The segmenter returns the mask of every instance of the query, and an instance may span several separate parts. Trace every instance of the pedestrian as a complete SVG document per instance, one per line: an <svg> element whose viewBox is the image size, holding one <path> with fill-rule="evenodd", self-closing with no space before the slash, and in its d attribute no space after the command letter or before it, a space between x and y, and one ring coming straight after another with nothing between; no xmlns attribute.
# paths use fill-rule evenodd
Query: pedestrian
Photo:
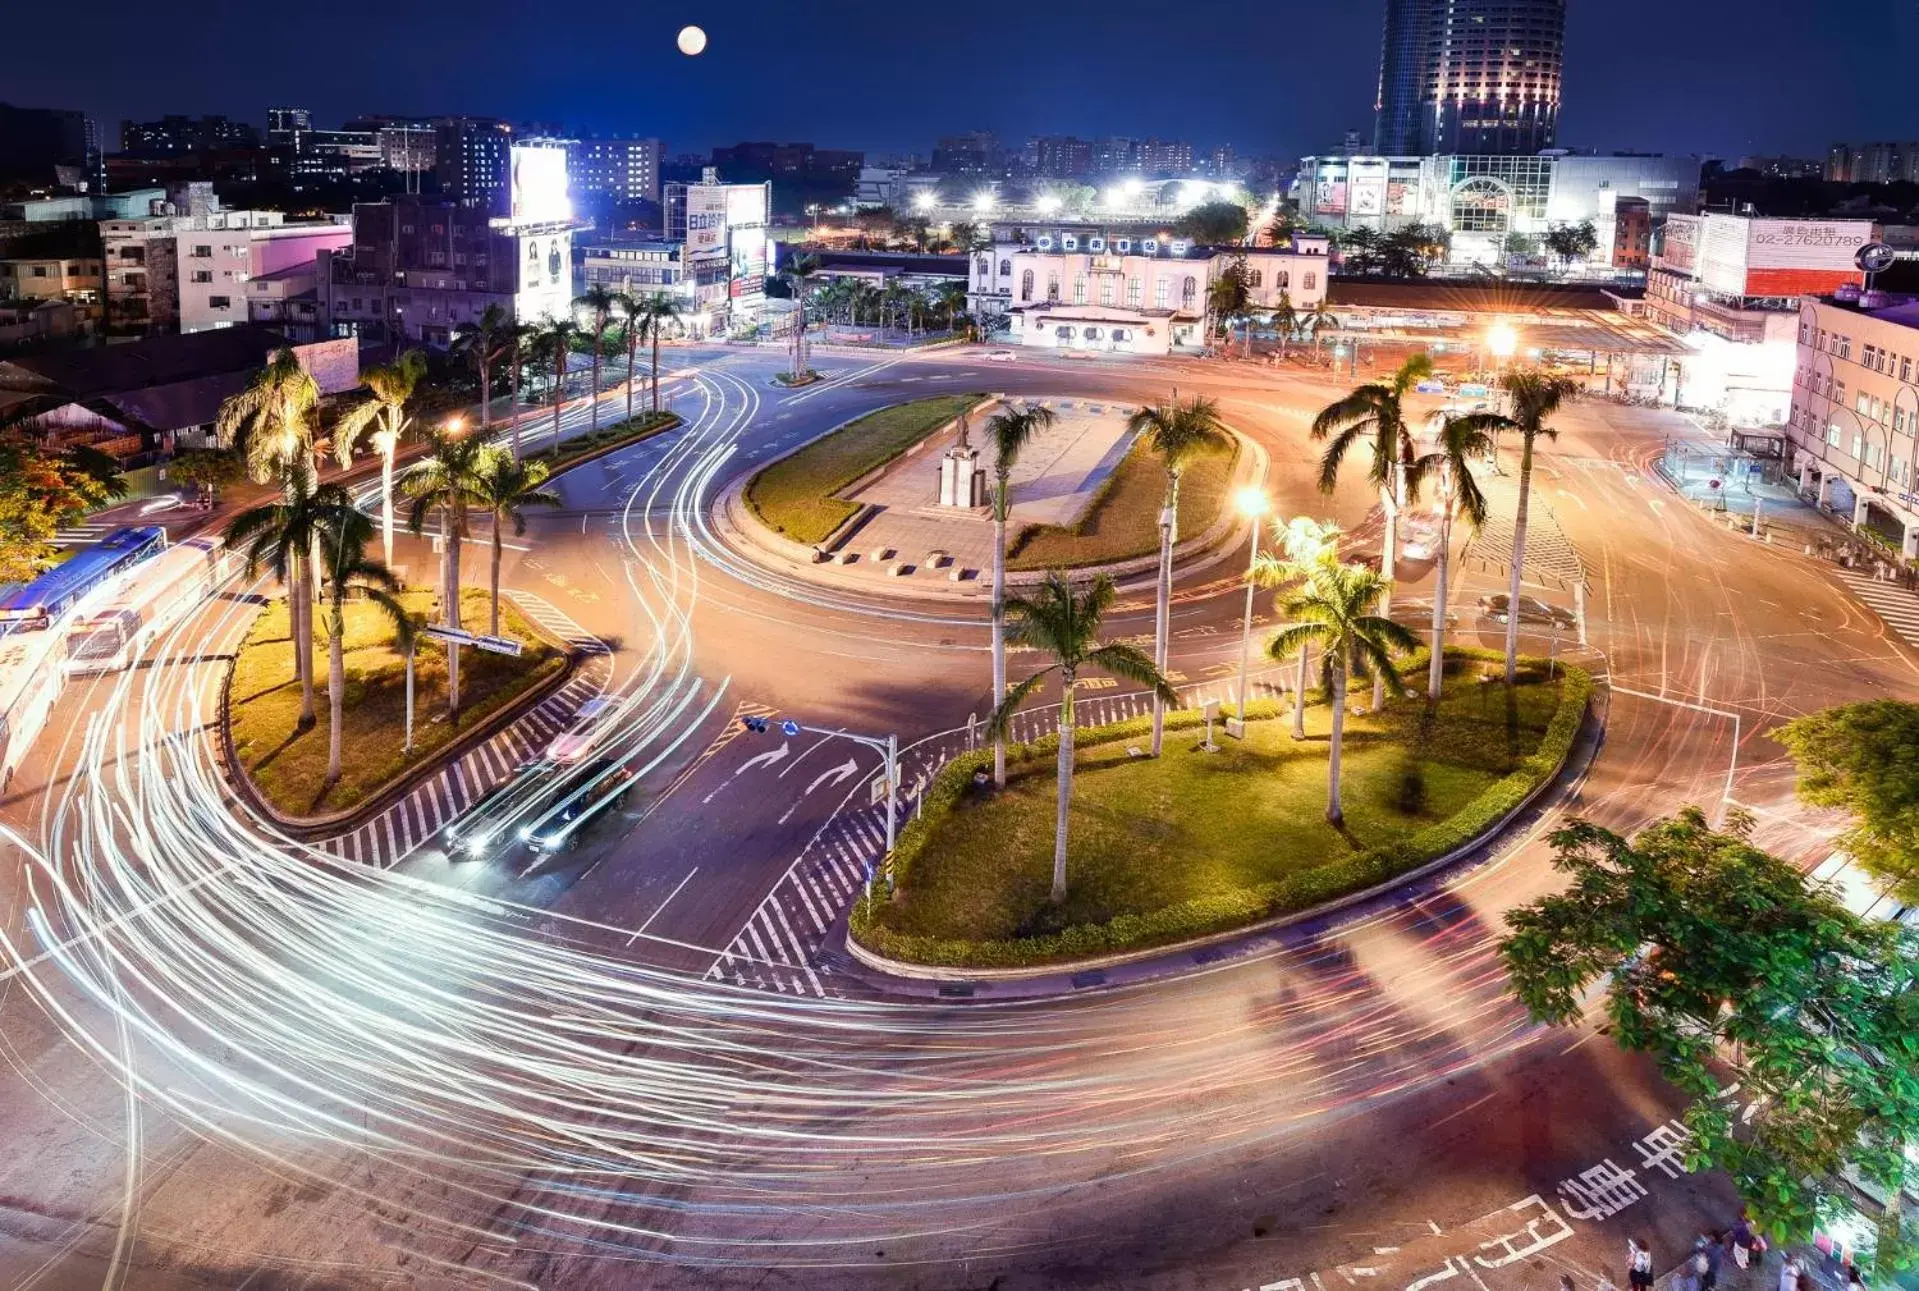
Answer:
<svg viewBox="0 0 1919 1291"><path fill-rule="evenodd" d="M1634 1237L1628 1239L1628 1262L1629 1284L1631 1291L1649 1291L1653 1284L1652 1261L1650 1249L1643 1239ZM1794 1291L1782 1284L1781 1291Z"/></svg>
<svg viewBox="0 0 1919 1291"><path fill-rule="evenodd" d="M1598 1276L1595 1291L1619 1291L1611 1277L1609 1267L1602 1267Z"/></svg>
<svg viewBox="0 0 1919 1291"><path fill-rule="evenodd" d="M1702 1291L1713 1291L1717 1284L1724 1256L1724 1246L1720 1237L1709 1230L1702 1230L1696 1246L1697 1258L1702 1263Z"/></svg>
<svg viewBox="0 0 1919 1291"><path fill-rule="evenodd" d="M1717 1281L1717 1269L1714 1261L1707 1250L1700 1250L1692 1259L1699 1286L1699 1291L1713 1291ZM1709 1249L1717 1251L1716 1244Z"/></svg>
<svg viewBox="0 0 1919 1291"><path fill-rule="evenodd" d="M1797 1256L1789 1252L1784 1257L1779 1277L1778 1285L1779 1291L1799 1291L1800 1279L1802 1270Z"/></svg>
<svg viewBox="0 0 1919 1291"><path fill-rule="evenodd" d="M1576 1291L1573 1278L1568 1274L1562 1273L1559 1277L1560 1291Z"/></svg>
<svg viewBox="0 0 1919 1291"><path fill-rule="evenodd" d="M1701 1291L1700 1277L1696 1260L1686 1260L1673 1276L1671 1282L1671 1291Z"/></svg>

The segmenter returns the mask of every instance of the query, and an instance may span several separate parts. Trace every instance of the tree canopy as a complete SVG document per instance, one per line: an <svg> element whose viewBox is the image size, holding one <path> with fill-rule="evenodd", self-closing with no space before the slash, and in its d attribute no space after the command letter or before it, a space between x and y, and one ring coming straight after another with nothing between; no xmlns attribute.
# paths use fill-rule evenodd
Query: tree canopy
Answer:
<svg viewBox="0 0 1919 1291"><path fill-rule="evenodd" d="M1572 881L1568 889L1509 911L1500 953L1514 991L1537 1021L1566 1025L1582 1018L1586 988L1603 979L1614 1037L1622 1047L1651 1054L1665 1076L1693 1099L1685 1115L1689 1167L1724 1169L1758 1225L1782 1241L1807 1241L1817 1223L1850 1206L1841 1174L1849 1165L1896 1199L1905 1177L1904 1147L1919 1126L1919 944L1900 924L1861 921L1789 864L1750 843L1751 817L1737 812L1717 831L1691 806L1627 838L1579 819L1552 835L1555 867ZM1910 1261L1894 1205L1883 1224L1876 1258L1887 1268ZM1722 1072L1730 1068L1743 1113L1727 1098Z"/></svg>
<svg viewBox="0 0 1919 1291"><path fill-rule="evenodd" d="M0 431L0 583L28 581L44 570L53 560L55 533L63 526L128 494L115 462L93 449L50 450L20 431Z"/></svg>
<svg viewBox="0 0 1919 1291"><path fill-rule="evenodd" d="M1891 894L1905 904L1919 904L1919 705L1889 699L1840 706L1795 719L1771 733L1786 747L1798 767L1800 797L1812 805L1841 808L1853 816L1852 826L1839 837L1838 844Z"/></svg>
<svg viewBox="0 0 1919 1291"><path fill-rule="evenodd" d="M1175 234L1203 245L1229 245L1242 243L1247 235L1249 221L1245 207L1239 203L1221 200L1202 203L1185 212L1174 225Z"/></svg>

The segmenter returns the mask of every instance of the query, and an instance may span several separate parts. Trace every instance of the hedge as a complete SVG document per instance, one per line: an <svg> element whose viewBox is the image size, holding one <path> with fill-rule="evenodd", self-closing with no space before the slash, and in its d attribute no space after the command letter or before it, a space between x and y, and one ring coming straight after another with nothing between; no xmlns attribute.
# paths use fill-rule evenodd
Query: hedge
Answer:
<svg viewBox="0 0 1919 1291"><path fill-rule="evenodd" d="M1559 771L1579 734L1593 691L1592 676L1582 669L1527 656L1520 663L1534 677L1555 665L1562 676L1559 704L1535 751L1515 769L1454 815L1393 844L1342 857L1271 883L1225 891L1140 914L1121 915L1106 923L1077 925L1040 937L990 941L932 938L899 933L882 925L869 899L856 902L849 921L849 936L874 953L908 963L969 968L1026 967L1140 950L1215 934L1303 910L1378 885L1454 851L1486 833ZM895 888L906 885L937 824L958 806L976 770L992 768L991 748L965 754L948 763L926 791L923 811L901 831L887 872ZM1149 716L1081 731L1078 746L1090 747L1150 732ZM1009 760L1052 757L1057 749L1057 735L1008 749ZM1271 720L1290 710L1290 703L1267 699L1249 704L1248 720ZM1503 652L1450 646L1448 659L1504 662ZM1167 730L1202 726L1204 715L1191 709L1166 714ZM1406 675L1423 677L1429 653L1422 648L1402 668Z"/></svg>

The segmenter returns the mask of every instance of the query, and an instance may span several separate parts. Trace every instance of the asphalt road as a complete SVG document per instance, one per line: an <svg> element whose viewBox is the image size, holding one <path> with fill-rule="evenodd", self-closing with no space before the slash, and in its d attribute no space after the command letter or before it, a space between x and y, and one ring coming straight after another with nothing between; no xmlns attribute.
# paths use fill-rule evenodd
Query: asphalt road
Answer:
<svg viewBox="0 0 1919 1291"><path fill-rule="evenodd" d="M1235 365L819 355L835 380L794 393L769 384L779 354L680 350L682 429L563 476L564 509L534 519L505 573L608 641L651 770L640 795L561 858L454 861L429 846L386 873L336 868L233 817L204 736L219 669L248 607L220 601L160 645L157 665L74 687L3 810L19 841L4 872L0 1130L0 1281L23 1286L890 1286L1421 1287L1456 1278L1495 1291L1613 1268L1630 1224L1674 1262L1698 1224L1730 1214L1722 1183L1679 1175L1661 1144L1672 1093L1590 1029L1540 1035L1505 996L1491 949L1501 910L1551 887L1541 833L1572 810L1625 830L1686 802L1756 809L1763 843L1810 863L1832 824L1798 811L1770 725L1823 704L1913 688L1914 660L1816 564L1717 529L1645 473L1672 420L1599 403L1572 408L1540 464L1541 550L1565 545L1588 569L1589 650L1562 647L1607 678L1605 741L1585 773L1484 863L1157 981L1098 985L1048 1000L886 998L846 970L807 913L836 895L811 877L871 837L871 755L813 741L736 735L741 710L929 742L987 707L982 611L808 588L739 565L702 522L714 491L758 462L868 409L942 389L1142 399L1204 390L1271 454L1277 512L1334 515L1363 542L1371 507L1357 484L1320 498L1304 428L1334 384ZM1203 687L1237 662L1242 550L1181 588L1173 665ZM1496 551L1458 561L1462 639L1494 643L1469 606L1504 583ZM1150 629L1150 597L1129 593L1115 633ZM1401 606L1431 595L1416 567Z"/></svg>

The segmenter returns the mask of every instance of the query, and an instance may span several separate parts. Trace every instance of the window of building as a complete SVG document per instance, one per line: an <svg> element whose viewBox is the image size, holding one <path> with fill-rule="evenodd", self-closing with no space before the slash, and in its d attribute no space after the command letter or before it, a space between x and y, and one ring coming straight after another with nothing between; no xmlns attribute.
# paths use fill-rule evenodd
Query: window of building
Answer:
<svg viewBox="0 0 1919 1291"><path fill-rule="evenodd" d="M1055 328L1055 335L1058 339L1065 340L1071 340L1074 336L1074 329L1069 326L1060 326Z"/></svg>
<svg viewBox="0 0 1919 1291"><path fill-rule="evenodd" d="M1829 422L1827 426L1826 441L1829 446L1836 447L1841 444L1841 431L1837 424Z"/></svg>
<svg viewBox="0 0 1919 1291"><path fill-rule="evenodd" d="M1033 295L1035 276L1033 269L1027 269L1022 273L1020 299L1024 302L1031 302Z"/></svg>
<svg viewBox="0 0 1919 1291"><path fill-rule="evenodd" d="M1311 271L1307 271L1303 276L1303 290L1309 293L1315 290L1317 285L1317 276L1315 272Z"/></svg>
<svg viewBox="0 0 1919 1291"><path fill-rule="evenodd" d="M1087 290L1088 286L1087 275L1083 273L1075 274L1074 287L1074 304L1083 304L1087 303Z"/></svg>
<svg viewBox="0 0 1919 1291"><path fill-rule="evenodd" d="M1100 284L1100 304L1104 306L1111 306L1115 304L1116 286L1114 278L1110 275L1103 275Z"/></svg>
<svg viewBox="0 0 1919 1291"><path fill-rule="evenodd" d="M1126 304L1130 307L1137 308L1141 301L1141 284L1139 279L1135 277L1127 280Z"/></svg>
<svg viewBox="0 0 1919 1291"><path fill-rule="evenodd" d="M1057 303L1060 298L1060 286L1058 276L1054 274L1049 274L1047 286L1047 300L1051 303Z"/></svg>
<svg viewBox="0 0 1919 1291"><path fill-rule="evenodd" d="M1900 360L1899 381L1910 383L1912 371L1912 361L1910 357L1902 357Z"/></svg>
<svg viewBox="0 0 1919 1291"><path fill-rule="evenodd" d="M1263 284L1263 271L1255 269L1249 272L1248 279L1248 286L1252 288L1260 288Z"/></svg>
<svg viewBox="0 0 1919 1291"><path fill-rule="evenodd" d="M1276 287L1280 290L1284 291L1289 289L1289 272L1285 270L1280 270L1276 272Z"/></svg>
<svg viewBox="0 0 1919 1291"><path fill-rule="evenodd" d="M213 309L226 309L231 307L231 298L223 295L214 295L208 297L208 306Z"/></svg>
<svg viewBox="0 0 1919 1291"><path fill-rule="evenodd" d="M195 283L211 283L213 280L213 276L210 270L196 270L192 272L191 281Z"/></svg>
<svg viewBox="0 0 1919 1291"><path fill-rule="evenodd" d="M1011 266L1010 259L1002 259L1000 262L999 272L1000 276L1009 276L1011 272Z"/></svg>
<svg viewBox="0 0 1919 1291"><path fill-rule="evenodd" d="M210 258L212 255L212 248L210 244L195 244L192 249L191 254L193 258Z"/></svg>
<svg viewBox="0 0 1919 1291"><path fill-rule="evenodd" d="M1182 309L1190 310L1195 306L1197 298L1197 282L1193 276L1188 275L1182 280L1181 305Z"/></svg>
<svg viewBox="0 0 1919 1291"><path fill-rule="evenodd" d="M1124 342L1129 339L1130 333L1127 329L1119 328L1115 328L1111 330L1110 337L1113 342L1118 343Z"/></svg>
<svg viewBox="0 0 1919 1291"><path fill-rule="evenodd" d="M1093 341L1100 339L1101 333L1101 328L1088 326L1084 330L1084 337L1086 340Z"/></svg>
<svg viewBox="0 0 1919 1291"><path fill-rule="evenodd" d="M1169 294L1169 279L1163 276L1156 279L1155 290L1155 307L1163 309L1167 306Z"/></svg>
<svg viewBox="0 0 1919 1291"><path fill-rule="evenodd" d="M1849 336L1835 334L1834 338L1835 352L1840 359L1850 359L1851 353L1851 340Z"/></svg>

